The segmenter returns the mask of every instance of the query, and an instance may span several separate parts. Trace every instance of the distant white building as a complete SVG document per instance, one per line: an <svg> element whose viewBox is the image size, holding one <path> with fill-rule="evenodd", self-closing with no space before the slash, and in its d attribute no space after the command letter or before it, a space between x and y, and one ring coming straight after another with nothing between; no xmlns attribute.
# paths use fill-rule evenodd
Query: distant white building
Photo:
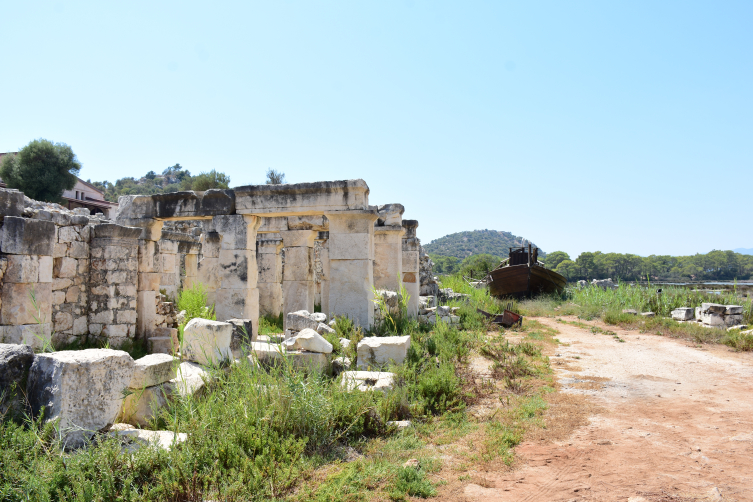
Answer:
<svg viewBox="0 0 753 502"><path fill-rule="evenodd" d="M107 218L114 217L118 207L117 203L106 201L101 190L77 177L77 182L73 189L69 190L64 190L62 194L63 206L72 209L79 207L85 207L89 209L91 214L103 213ZM0 187L5 188L6 184L0 179ZM0 153L0 161L4 155L8 155L10 153ZM9 152L15 154L16 152Z"/></svg>

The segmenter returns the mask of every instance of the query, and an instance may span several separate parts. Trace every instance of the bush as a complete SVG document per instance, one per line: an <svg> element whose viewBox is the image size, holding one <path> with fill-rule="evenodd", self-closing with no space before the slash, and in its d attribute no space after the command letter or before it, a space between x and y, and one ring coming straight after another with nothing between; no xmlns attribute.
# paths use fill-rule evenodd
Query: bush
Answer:
<svg viewBox="0 0 753 502"><path fill-rule="evenodd" d="M177 304L178 311L186 310L186 316L181 328L187 324L192 318L200 318L212 320L216 320L216 316L214 310L214 305L208 306L208 297L204 285L200 283L195 283L191 288L180 291L178 295Z"/></svg>

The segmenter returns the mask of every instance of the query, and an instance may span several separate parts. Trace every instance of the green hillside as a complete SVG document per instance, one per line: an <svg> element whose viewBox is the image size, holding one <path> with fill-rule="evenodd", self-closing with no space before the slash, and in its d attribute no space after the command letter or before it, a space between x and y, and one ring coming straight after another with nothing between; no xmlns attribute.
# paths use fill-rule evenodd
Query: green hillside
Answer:
<svg viewBox="0 0 753 502"><path fill-rule="evenodd" d="M490 254L502 258L507 258L510 247L520 246L524 238L505 232L485 229L481 230L467 231L451 234L435 240L423 246L427 253L436 255L456 257L461 260L471 255L484 254ZM544 252L540 250L540 257L544 256Z"/></svg>

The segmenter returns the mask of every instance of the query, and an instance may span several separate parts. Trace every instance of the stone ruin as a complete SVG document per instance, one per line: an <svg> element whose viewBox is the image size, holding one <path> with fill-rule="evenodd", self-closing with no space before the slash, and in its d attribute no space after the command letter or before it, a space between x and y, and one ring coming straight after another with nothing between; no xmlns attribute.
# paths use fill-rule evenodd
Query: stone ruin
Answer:
<svg viewBox="0 0 753 502"><path fill-rule="evenodd" d="M407 314L417 318L427 269L417 234L418 221L402 219L405 209L401 204L369 205L369 188L362 179L285 185L244 186L233 189L120 197L118 212L112 221L89 215L86 209L67 210L60 206L32 201L16 190L0 189L0 345L0 361L6 380L0 379L0 393L19 383L22 373L9 371L19 365L28 371L27 394L34 414L44 406L49 417L74 426L66 444L79 447L94 432L119 420L142 426L169 395L201 392L208 374L203 367L241 356L239 347L245 343L255 361L268 362L284 356L305 367L330 367L331 344L322 337L333 332L324 320L345 315L365 329L375 323L375 290L397 293L403 288L410 296ZM195 319L185 326L181 362L173 358L178 352L178 315L173 302L180 289L203 283L219 321ZM410 346L409 337L386 337L359 342L359 370L379 369L390 360L402 362ZM286 333L283 345L258 337L259 315L284 316ZM110 348L31 354L80 341L107 343ZM135 341L145 341L151 354L134 362L126 352L113 350ZM346 372L345 382L355 381L368 372ZM137 392L138 398L121 395L125 387ZM339 361L340 371L349 370L349 361ZM357 386L371 388L367 377ZM316 303L324 314L313 314ZM379 387L392 378L385 374Z"/></svg>

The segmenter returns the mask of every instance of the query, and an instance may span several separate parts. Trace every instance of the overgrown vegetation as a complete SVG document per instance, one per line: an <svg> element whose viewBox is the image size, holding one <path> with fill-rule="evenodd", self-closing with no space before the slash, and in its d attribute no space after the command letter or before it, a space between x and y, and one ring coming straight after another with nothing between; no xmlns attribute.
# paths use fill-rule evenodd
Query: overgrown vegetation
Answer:
<svg viewBox="0 0 753 502"><path fill-rule="evenodd" d="M443 480L435 475L444 466L431 446L461 440L472 431L481 447L470 449L466 459L468 463L512 462L512 448L521 441L527 428L540 426L551 370L539 344L551 342L551 334L531 322L515 333L526 337L522 343L511 343L475 311L476 305L497 313L504 307L482 290L466 288L473 300L460 306L462 330L441 323L423 327L406 317L404 309L370 333L366 333L343 316L334 322L335 335L326 337L335 345L335 355L344 355L356 362L356 345L365 334L408 334L413 339L406 363L386 368L397 375L395 388L386 392L356 392L345 390L339 376L296 370L286 358L274 367L251 364L254 358L223 368L210 369L212 378L202 396L176 397L152 422L148 428L188 433L188 440L167 451L147 447L128 454L116 438L101 433L87 449L74 453L61 453L52 424L3 418L0 430L0 500L168 500L172 501L215 500L405 500L409 497L430 497L437 494ZM199 285L180 294L177 307L193 317L206 315L206 294ZM470 362L476 356L492 361L493 379L480 381L472 372ZM499 408L489 419L477 421L466 412L485 398ZM280 332L282 318L260 318L260 331ZM390 420L411 420L414 426L401 432L387 424ZM351 342L346 350L340 342L341 337Z"/></svg>
<svg viewBox="0 0 753 502"><path fill-rule="evenodd" d="M179 311L186 311L184 320L180 327L181 329L191 320L195 318L200 318L212 320L216 320L216 316L214 310L214 305L208 305L208 295L203 284L197 282L187 289L183 289L179 291L176 306Z"/></svg>

